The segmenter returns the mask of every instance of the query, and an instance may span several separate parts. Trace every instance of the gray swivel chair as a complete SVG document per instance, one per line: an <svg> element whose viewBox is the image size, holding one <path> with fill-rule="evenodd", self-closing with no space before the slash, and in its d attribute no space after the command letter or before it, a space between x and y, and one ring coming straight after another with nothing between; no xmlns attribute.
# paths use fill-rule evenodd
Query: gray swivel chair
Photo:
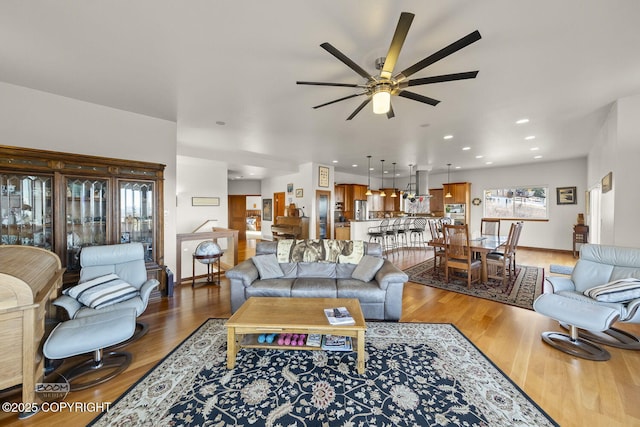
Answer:
<svg viewBox="0 0 640 427"><path fill-rule="evenodd" d="M550 276L546 277L545 292L534 301L534 311L559 321L560 325L569 330L569 334L553 331L543 333L542 338L548 344L561 351L579 357L592 360L608 360L610 355L600 344L626 349L640 350L640 338L613 325L624 323L640 323L640 249L590 244L584 244L580 250L580 258L576 264L570 277Z"/></svg>
<svg viewBox="0 0 640 427"><path fill-rule="evenodd" d="M54 301L54 305L64 308L67 312L71 320L93 315L100 312L118 310L124 308L134 308L138 318L146 309L152 290L160 284L157 279L148 279L144 258L144 249L141 243L123 244L96 246L89 246L82 249L80 255L80 261L81 267L79 284L110 274L116 274L119 278L138 289L137 293L128 299L102 308L94 308L84 305L77 299L67 295L63 295ZM131 341L138 339L146 333L149 328L146 324L139 322L136 325L136 331Z"/></svg>

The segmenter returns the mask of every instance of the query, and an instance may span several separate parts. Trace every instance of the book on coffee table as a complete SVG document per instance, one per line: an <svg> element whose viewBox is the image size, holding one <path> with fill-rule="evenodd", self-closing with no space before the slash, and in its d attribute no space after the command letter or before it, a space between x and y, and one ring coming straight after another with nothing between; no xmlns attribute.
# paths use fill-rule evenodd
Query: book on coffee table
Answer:
<svg viewBox="0 0 640 427"><path fill-rule="evenodd" d="M328 335L324 335L322 339L322 349L329 351L352 351L352 342L351 337L346 336Z"/></svg>
<svg viewBox="0 0 640 427"><path fill-rule="evenodd" d="M349 312L346 307L339 307L335 308L328 308L323 310L328 320L331 325L351 325L355 324L355 321Z"/></svg>

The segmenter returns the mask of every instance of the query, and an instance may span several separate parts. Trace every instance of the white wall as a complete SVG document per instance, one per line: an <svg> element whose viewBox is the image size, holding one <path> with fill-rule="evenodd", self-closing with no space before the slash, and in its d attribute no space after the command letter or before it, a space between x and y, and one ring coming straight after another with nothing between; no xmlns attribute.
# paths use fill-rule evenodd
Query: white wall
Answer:
<svg viewBox="0 0 640 427"><path fill-rule="evenodd" d="M601 186L601 180L607 173L612 172L612 190L601 195L600 226L600 243L619 246L640 247L640 229L637 225L637 218L640 207L640 197L637 184L638 180L637 173L640 162L640 124L638 120L640 113L640 95L620 99L613 104L599 135L598 141L590 151L588 159L588 182L590 188Z"/></svg>
<svg viewBox="0 0 640 427"><path fill-rule="evenodd" d="M229 195L257 195L261 194L261 180L228 180L228 187Z"/></svg>
<svg viewBox="0 0 640 427"><path fill-rule="evenodd" d="M315 190L331 191L331 199L329 216L333 215L331 209L334 199L334 186L335 178L333 166L323 165L329 168L329 188L318 187L319 164L315 163L300 164L298 173L291 174L265 179L262 182L262 198L273 199L273 194L277 192L287 192L287 184L293 184L293 194L285 194L286 207L291 203L295 203L297 208L302 208L305 215L309 217L309 238L316 238L316 227ZM262 221L262 235L264 239L272 239L271 228L273 221ZM296 189L303 189L303 197L296 197Z"/></svg>
<svg viewBox="0 0 640 427"><path fill-rule="evenodd" d="M546 186L549 190L549 221L526 221L522 233L519 244L522 246L551 249L571 250L573 227L577 219L577 214L585 212L585 200L584 195L587 188L587 158L581 158L563 161L530 164L516 166L469 170L458 170L451 172L451 182L471 182L471 199L477 197L483 200L483 190L508 186ZM556 205L556 187L577 187L577 205ZM470 231L480 231L480 221L483 215L483 203L479 206L471 206L471 218ZM447 182L447 173L429 175L429 183L431 188L437 188ZM507 235L511 222L504 220L501 224L501 234Z"/></svg>
<svg viewBox="0 0 640 427"><path fill-rule="evenodd" d="M23 147L159 163L165 164L164 203L165 264L173 269L175 265L176 210L174 201L176 184L176 123L86 102L0 82L0 140L2 144Z"/></svg>
<svg viewBox="0 0 640 427"><path fill-rule="evenodd" d="M216 220L216 226L224 228L228 227L227 168L226 162L184 156L180 155L177 159L177 177L179 183L177 187L177 214L180 219L177 229L177 234L190 233L207 220ZM220 206L192 206L192 197L220 197Z"/></svg>
<svg viewBox="0 0 640 427"><path fill-rule="evenodd" d="M261 210L262 208L262 198L259 196L246 196L246 209L249 210Z"/></svg>

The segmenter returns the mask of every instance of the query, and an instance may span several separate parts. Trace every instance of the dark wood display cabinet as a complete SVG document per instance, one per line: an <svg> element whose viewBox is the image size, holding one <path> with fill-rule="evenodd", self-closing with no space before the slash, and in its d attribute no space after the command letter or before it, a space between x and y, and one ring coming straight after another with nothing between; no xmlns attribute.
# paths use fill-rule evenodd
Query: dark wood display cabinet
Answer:
<svg viewBox="0 0 640 427"><path fill-rule="evenodd" d="M134 242L141 242L145 250L145 259L149 277L154 277L161 281L161 291L166 295L166 285L162 271L164 262L163 243L163 176L165 165L151 163L6 146L0 146L0 243L35 246L55 252L60 258L66 270L63 281L63 288L77 282L80 268L79 257L82 248L88 246Z"/></svg>

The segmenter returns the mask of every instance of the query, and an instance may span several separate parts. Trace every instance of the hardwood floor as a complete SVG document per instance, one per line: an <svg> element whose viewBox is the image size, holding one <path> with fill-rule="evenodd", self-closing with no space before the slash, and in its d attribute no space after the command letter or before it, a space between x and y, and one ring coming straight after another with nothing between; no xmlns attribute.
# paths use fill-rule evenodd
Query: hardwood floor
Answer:
<svg viewBox="0 0 640 427"><path fill-rule="evenodd" d="M613 357L608 362L594 362L571 357L544 344L539 337L542 331L560 329L557 323L532 311L411 283L407 283L404 293L402 322L417 322L452 323L542 408L562 426L623 426L640 425L640 352L607 347ZM228 284L223 278L222 286L203 286L192 289L189 282L177 286L174 298L152 301L142 318L149 325L150 331L146 336L125 348L133 354L133 361L127 371L108 382L90 389L71 393L66 397L65 402L113 402L124 392L208 318L227 318L230 314ZM99 413L64 410L56 413L39 413L26 420L19 421L15 414L0 413L0 425L15 426L67 426L85 425ZM541 266L548 272L550 264L573 265L575 260L570 253L535 250L519 249L517 259L519 264ZM399 268L407 268L433 255L431 250L416 250L389 257ZM239 258L245 259L253 255L255 250L255 240L240 243ZM640 325L623 325L624 330L640 335Z"/></svg>

